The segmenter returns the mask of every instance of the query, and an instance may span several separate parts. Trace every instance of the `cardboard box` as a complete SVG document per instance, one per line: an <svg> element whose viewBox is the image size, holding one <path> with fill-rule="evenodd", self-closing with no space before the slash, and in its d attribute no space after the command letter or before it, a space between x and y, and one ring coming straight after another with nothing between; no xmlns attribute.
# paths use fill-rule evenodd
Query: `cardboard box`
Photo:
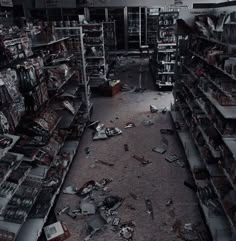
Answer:
<svg viewBox="0 0 236 241"><path fill-rule="evenodd" d="M114 84L110 85L102 85L100 88L101 94L104 96L110 97L115 96L119 91L120 93L121 85L120 81L118 81Z"/></svg>
<svg viewBox="0 0 236 241"><path fill-rule="evenodd" d="M56 223L49 225L45 227L44 226L44 231L47 241L63 241L67 239L70 235L69 231L65 225L66 224L64 224L60 222L56 222Z"/></svg>

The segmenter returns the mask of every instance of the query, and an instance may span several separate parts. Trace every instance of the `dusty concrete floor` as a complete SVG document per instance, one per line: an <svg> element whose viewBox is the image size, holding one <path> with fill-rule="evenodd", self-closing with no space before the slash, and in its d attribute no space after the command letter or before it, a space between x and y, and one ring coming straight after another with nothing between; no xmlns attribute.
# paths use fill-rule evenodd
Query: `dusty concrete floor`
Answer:
<svg viewBox="0 0 236 241"><path fill-rule="evenodd" d="M154 90L146 62L142 60L144 66L144 72L142 78L142 87L149 88L143 93L138 93L122 92L112 98L98 97L92 99L94 106L93 120L99 120L109 127L115 126L122 129L123 134L103 141L92 141L92 131L88 129L84 134L78 154L72 166L65 183L64 187L70 185L74 185L80 188L84 183L90 180L95 180L99 181L103 178L112 178L113 182L109 184L110 192L106 195L116 195L126 198L118 212L122 222L132 220L136 222L134 240L139 241L171 241L178 240L175 233L171 230L173 223L177 220L181 220L182 224L189 223L202 223L199 209L197 199L194 193L183 184L184 180L190 178L190 174L187 168L182 168L176 164L166 162L164 158L171 152L179 156L184 156L175 136L167 136L169 143L168 152L162 155L152 152L152 148L159 145L160 141L160 129L171 127L171 120L168 113L164 114L160 113L150 114L148 105L153 104L161 109L167 106L173 101L171 92L158 92ZM84 217L71 218L63 213L58 219L66 222L71 233L70 241L76 241L83 240L86 235L86 223ZM135 63L125 69L125 71L121 71L120 76L121 80L131 85L138 85L138 72L139 61ZM101 241L122 240L118 233L113 232L110 224L106 229L96 234L91 240ZM80 200L78 196L72 195L61 194L56 205L56 211L67 205L76 208ZM144 199L146 198L151 199L154 211L154 220L147 214ZM144 157L153 162L149 165L143 167L139 165L138 161L132 158L134 154ZM105 166L101 164L97 164L95 160L101 160L114 163L114 167ZM154 125L149 127L143 126L142 121L148 119L156 121ZM130 121L134 122L137 127L129 129L124 129L125 124ZM174 204L170 207L166 207L166 203L171 197ZM136 201L129 195L130 191L139 197ZM92 152L87 156L84 150L87 146ZM128 144L129 148L128 152L124 152L124 144ZM126 206L130 204L136 209L132 211Z"/></svg>

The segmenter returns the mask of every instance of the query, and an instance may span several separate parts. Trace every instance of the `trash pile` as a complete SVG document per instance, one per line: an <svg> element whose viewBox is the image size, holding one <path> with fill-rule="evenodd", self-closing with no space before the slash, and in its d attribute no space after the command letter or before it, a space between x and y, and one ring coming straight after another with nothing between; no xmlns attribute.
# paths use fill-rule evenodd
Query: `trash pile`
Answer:
<svg viewBox="0 0 236 241"><path fill-rule="evenodd" d="M105 127L105 125L99 121L94 121L89 124L88 127L94 130L93 139L94 140L104 140L114 136L121 135L122 133L122 132L119 128L115 127L108 127L110 128Z"/></svg>
<svg viewBox="0 0 236 241"><path fill-rule="evenodd" d="M57 212L57 215L65 214L76 220L77 216L84 217L87 225L87 235L84 239L84 241L88 241L98 232L105 229L109 224L112 228L112 231L119 233L120 238L121 236L125 241L132 240L134 233L136 224L132 221L121 223L121 219L118 215L118 211L117 211L124 201L124 198L114 195L109 194L110 190L108 186L113 180L108 178L104 178L98 182L91 180L87 182L80 188L72 186L65 187L62 193L66 194L77 195L80 199L78 207L72 209L69 205ZM134 198L137 198L136 194L132 194Z"/></svg>

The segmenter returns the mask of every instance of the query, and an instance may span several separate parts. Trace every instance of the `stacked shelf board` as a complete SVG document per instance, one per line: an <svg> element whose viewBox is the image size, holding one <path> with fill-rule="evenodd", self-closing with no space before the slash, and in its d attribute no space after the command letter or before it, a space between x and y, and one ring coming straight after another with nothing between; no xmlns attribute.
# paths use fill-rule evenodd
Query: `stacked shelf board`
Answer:
<svg viewBox="0 0 236 241"><path fill-rule="evenodd" d="M23 137L6 134L6 137L12 139L12 144L0 150L1 156L0 164L6 161L5 157L11 158L15 155L15 162L4 174L1 178L0 193L0 234L5 237L10 241L19 240L37 240L48 217L50 211L62 186L76 152L79 146L80 139L86 127L86 124L89 118L89 113L81 108L82 105L86 105L79 94L81 87L78 80L75 66L73 66L66 77L60 81L61 85L56 89L50 89L50 98L41 107L38 111L46 114L48 106L52 110L57 117L53 116L53 113L48 112L51 122L53 122L47 132L37 136L26 136L24 132ZM64 37L48 43L38 43L32 47L39 49L50 48L62 42L67 42L70 37ZM61 101L65 99L70 101L73 107L68 110L61 106ZM28 120L38 113L30 114L22 117ZM72 65L78 63L71 58ZM83 36L81 27L79 36ZM24 131L28 127L21 127ZM88 109L92 108L90 103ZM13 152L8 152L11 148ZM46 68L51 70L51 67Z"/></svg>
<svg viewBox="0 0 236 241"><path fill-rule="evenodd" d="M13 182L12 175L20 169L22 168L23 155L11 152L10 152L16 143L20 138L19 136L6 134L0 136L2 141L5 137L12 141L7 146L0 149L1 151L0 165L2 170L0 182L0 232L2 236L9 238L9 240L15 240L15 232L11 231L10 222L7 226L8 222L5 219L5 213L9 203L17 191L21 188L22 184L25 180L30 169L30 166L25 167L24 172L20 178L17 182ZM20 227L20 224L14 223L13 224L14 227ZM9 167L5 171L3 169Z"/></svg>
<svg viewBox="0 0 236 241"><path fill-rule="evenodd" d="M188 123L185 123L184 118L180 111L174 110L170 112L172 119L174 123L179 123L183 124L181 129L177 130L178 135L185 152L185 154L189 163L190 169L192 173L193 178L197 187L199 188L208 186L210 183L210 181L205 179L199 178L199 173L205 172L206 167L201 157L201 154L196 146L191 133L188 128ZM221 214L217 214L213 212L209 206L200 199L199 195L197 195L199 199L199 204L202 210L207 224L212 237L214 241L232 241L234 240L231 232L230 225L226 217Z"/></svg>
<svg viewBox="0 0 236 241"><path fill-rule="evenodd" d="M139 45L141 46L139 47L147 45L146 44L147 38L146 34L147 28L147 23L146 14L147 16L146 9L144 7L140 7L139 11L140 17L140 40Z"/></svg>
<svg viewBox="0 0 236 241"><path fill-rule="evenodd" d="M90 87L89 79L87 73L87 61L85 55L86 50L84 45L84 41L85 35L83 31L82 27L56 27L55 26L54 31L57 36L65 36L68 38L67 43L67 48L70 55L73 55L72 60L72 66L77 75L78 79L78 83L79 85L84 87L84 91L80 94L82 94L82 99L85 104L86 108L88 114L89 112L89 108L91 104L90 101L90 97L89 93Z"/></svg>
<svg viewBox="0 0 236 241"><path fill-rule="evenodd" d="M158 33L158 19L159 9L157 8L149 8L151 9L147 9L147 44L148 44L150 48L152 48L156 46Z"/></svg>
<svg viewBox="0 0 236 241"><path fill-rule="evenodd" d="M150 60L150 67L155 83L159 88L166 87L173 87L175 80L176 57L176 43L167 43L161 44L163 43L158 43L155 48Z"/></svg>
<svg viewBox="0 0 236 241"><path fill-rule="evenodd" d="M157 77L156 83L158 87L167 86L173 86L175 81L175 73L176 53L176 43L158 43L157 46L157 68L156 79Z"/></svg>
<svg viewBox="0 0 236 241"><path fill-rule="evenodd" d="M157 23L158 22L157 42L156 40L153 54L150 61L150 66L153 77L156 84L158 88L169 87L173 87L175 80L176 56L177 55L176 48L177 46L175 32L175 24L178 17L178 12L159 12Z"/></svg>
<svg viewBox="0 0 236 241"><path fill-rule="evenodd" d="M70 158L67 166L65 170L63 171L61 184L58 187L56 191L52 197L51 200L48 210L46 210L45 215L42 217L32 217L28 219L21 229L18 235L16 240L19 241L37 241L40 236L42 232L42 229L45 224L48 217L50 211L53 206L54 203L57 196L60 192L62 186L68 172L71 164L76 154L76 152L79 146L80 141L66 141L59 154L64 152L69 153Z"/></svg>
<svg viewBox="0 0 236 241"><path fill-rule="evenodd" d="M139 49L140 45L141 33L140 29L141 27L141 19L140 8L138 7L128 7L127 25L128 31L128 49L130 50Z"/></svg>
<svg viewBox="0 0 236 241"><path fill-rule="evenodd" d="M86 69L86 73L89 78L91 87L98 87L103 84L106 80L107 72L107 67L105 54L104 35L103 24L98 23L100 24L84 24L80 25L82 28L83 33L85 34L84 39L85 54L86 64L87 62Z"/></svg>
<svg viewBox="0 0 236 241"><path fill-rule="evenodd" d="M98 87L103 84L106 80L108 69L108 65L106 64L105 47L105 36L103 27L103 23L84 24L80 24L76 21L72 21L70 26L66 26L66 21L64 24L60 23L57 25L63 25L67 27L54 27L54 31L61 37L69 37L69 49L71 49L71 54L76 55L74 59L77 58L75 65L80 66L78 70L80 78L80 84L86 86L87 90L85 90L86 96L88 96L89 88L92 87ZM116 40L113 32L112 36L114 41L112 44L116 44ZM84 98L87 99L87 106L91 106L93 104L90 104L87 97ZM112 23L113 28L114 26L113 22L109 22L109 26ZM111 36L109 33L109 39Z"/></svg>
<svg viewBox="0 0 236 241"><path fill-rule="evenodd" d="M236 222L235 218L236 198L236 179L235 175L236 165L235 158L236 160L236 127L235 123L236 117L236 107L233 100L234 95L233 90L236 85L235 78L231 73L227 72L224 66L214 64L202 53L206 54L202 45L209 49L210 44L215 50L220 44L221 54L227 58L235 56L232 51L236 46L228 46L224 43L199 36L193 36L194 43L191 48L183 66L183 71L180 79L176 81L175 93L176 105L178 108L178 114L188 127L188 132L195 147L198 150L199 156L207 171L207 176L203 179L213 188L216 199L221 209L221 227L218 222L212 221L207 222L208 226L211 231L213 240L221 240L234 241L236 238ZM206 217L206 206L200 203ZM228 100L223 102L219 96L224 96ZM203 42L199 43L195 40L200 41L207 41L207 43ZM226 88L229 84L232 88ZM176 113L171 116L178 115Z"/></svg>

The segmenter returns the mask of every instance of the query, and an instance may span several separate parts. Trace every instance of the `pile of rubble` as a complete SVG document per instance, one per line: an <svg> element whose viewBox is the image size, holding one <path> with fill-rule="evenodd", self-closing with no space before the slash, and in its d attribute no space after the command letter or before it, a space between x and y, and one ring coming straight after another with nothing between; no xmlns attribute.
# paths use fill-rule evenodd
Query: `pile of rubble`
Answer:
<svg viewBox="0 0 236 241"><path fill-rule="evenodd" d="M110 190L108 186L112 181L112 179L105 179L105 178L98 182L92 180L87 182L79 189L76 187L70 186L66 187L63 191L64 194L77 195L80 200L78 207L72 208L69 206L64 207L63 209L57 212L57 216L58 215L66 214L75 220L79 215L85 217L87 225L87 229L88 233L84 240L88 241L96 232L104 230L109 224L114 232L119 232L120 237L121 237L125 240L132 240L136 226L134 221L131 221L122 223L117 211L122 204L125 198L113 195L109 195Z"/></svg>

